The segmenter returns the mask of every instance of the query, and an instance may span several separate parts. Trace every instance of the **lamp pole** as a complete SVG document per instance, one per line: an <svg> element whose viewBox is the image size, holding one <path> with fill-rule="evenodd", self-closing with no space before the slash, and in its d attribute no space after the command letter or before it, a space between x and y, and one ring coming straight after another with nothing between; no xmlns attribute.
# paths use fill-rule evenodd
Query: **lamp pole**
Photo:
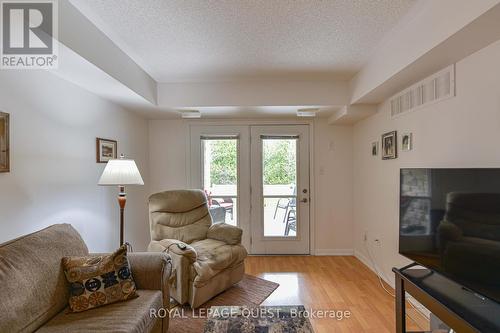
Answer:
<svg viewBox="0 0 500 333"><path fill-rule="evenodd" d="M119 188L118 201L120 209L120 246L124 244L124 211L126 203L126 198L125 187L122 185L120 185Z"/></svg>

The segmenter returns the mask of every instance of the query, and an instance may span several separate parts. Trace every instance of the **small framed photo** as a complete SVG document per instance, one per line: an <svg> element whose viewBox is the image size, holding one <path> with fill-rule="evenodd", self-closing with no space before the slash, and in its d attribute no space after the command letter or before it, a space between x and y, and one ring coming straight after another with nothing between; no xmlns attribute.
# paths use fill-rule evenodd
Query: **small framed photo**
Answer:
<svg viewBox="0 0 500 333"><path fill-rule="evenodd" d="M10 170L10 163L9 130L9 113L0 112L0 173L9 172Z"/></svg>
<svg viewBox="0 0 500 333"><path fill-rule="evenodd" d="M391 131L393 132L389 132L382 135L382 159L386 160L389 159L396 159L397 157L397 131Z"/></svg>
<svg viewBox="0 0 500 333"><path fill-rule="evenodd" d="M371 149L372 156L377 156L378 154L379 147L379 143L377 142L373 142L372 145L372 151Z"/></svg>
<svg viewBox="0 0 500 333"><path fill-rule="evenodd" d="M96 138L96 162L99 163L107 163L109 160L118 158L117 157L117 141L113 140L106 139L100 138Z"/></svg>
<svg viewBox="0 0 500 333"><path fill-rule="evenodd" d="M411 151L413 148L413 137L412 133L404 133L403 135L402 133L401 150L404 151Z"/></svg>

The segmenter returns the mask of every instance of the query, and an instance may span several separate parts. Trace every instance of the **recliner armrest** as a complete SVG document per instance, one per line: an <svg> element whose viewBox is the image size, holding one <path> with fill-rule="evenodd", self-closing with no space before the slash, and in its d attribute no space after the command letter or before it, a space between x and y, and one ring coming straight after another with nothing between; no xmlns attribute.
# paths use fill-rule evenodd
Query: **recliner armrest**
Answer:
<svg viewBox="0 0 500 333"><path fill-rule="evenodd" d="M446 220L442 220L437 229L438 242L437 245L440 253L444 253L446 251L449 242L455 242L460 240L463 236L463 231L456 225Z"/></svg>
<svg viewBox="0 0 500 333"><path fill-rule="evenodd" d="M197 254L195 249L191 246L179 240L171 239L164 239L160 241L151 241L148 247L148 251L153 252L165 252L170 255L175 255L185 257L188 261L192 263L196 262L197 258ZM185 248L181 249L182 246L185 246ZM180 244L180 248L178 244Z"/></svg>
<svg viewBox="0 0 500 333"><path fill-rule="evenodd" d="M438 232L441 240L450 241L456 241L460 240L463 236L463 231L456 225L448 221L444 220L439 224L438 228Z"/></svg>
<svg viewBox="0 0 500 333"><path fill-rule="evenodd" d="M207 238L222 241L229 245L234 245L241 244L242 232L243 232L241 228L224 223L217 223L210 226L207 233Z"/></svg>

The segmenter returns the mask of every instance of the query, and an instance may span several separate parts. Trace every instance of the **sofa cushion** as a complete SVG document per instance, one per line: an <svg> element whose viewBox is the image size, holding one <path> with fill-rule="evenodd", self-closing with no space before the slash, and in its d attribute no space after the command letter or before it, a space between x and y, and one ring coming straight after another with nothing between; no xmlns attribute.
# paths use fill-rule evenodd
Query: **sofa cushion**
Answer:
<svg viewBox="0 0 500 333"><path fill-rule="evenodd" d="M191 279L194 280L198 287L226 268L234 266L244 260L248 253L242 245L229 245L224 242L212 239L206 239L192 243L191 246L197 251L197 260L193 265L193 270L191 273Z"/></svg>
<svg viewBox="0 0 500 333"><path fill-rule="evenodd" d="M79 312L120 301L137 297L135 283L132 276L127 254L127 245L123 245L111 255L93 255L82 257L63 257L62 263L67 279L70 284L70 292L69 303L70 309L74 312Z"/></svg>
<svg viewBox="0 0 500 333"><path fill-rule="evenodd" d="M37 333L62 333L71 332L88 333L93 332L108 333L151 332L156 323L160 319L150 315L150 309L158 310L163 306L161 291L155 290L138 290L140 297L124 302L120 302L83 312L73 313L67 311L63 311L58 314L37 331Z"/></svg>
<svg viewBox="0 0 500 333"><path fill-rule="evenodd" d="M32 332L59 312L66 307L69 295L67 282L61 264L62 256L83 256L88 254L88 249L76 230L68 224L58 224L0 245L0 332Z"/></svg>

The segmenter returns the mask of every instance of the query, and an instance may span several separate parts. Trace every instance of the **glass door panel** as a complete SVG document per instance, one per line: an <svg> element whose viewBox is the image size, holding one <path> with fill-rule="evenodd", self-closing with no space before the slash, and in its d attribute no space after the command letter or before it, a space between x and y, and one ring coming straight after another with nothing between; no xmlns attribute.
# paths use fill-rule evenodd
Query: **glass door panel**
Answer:
<svg viewBox="0 0 500 333"><path fill-rule="evenodd" d="M238 139L229 137L227 138L214 138L206 137L201 139L202 148L203 188L209 200L210 213L214 223L219 223L224 222L233 225L237 225L238 177Z"/></svg>
<svg viewBox="0 0 500 333"><path fill-rule="evenodd" d="M292 237L296 236L296 217L297 157L297 137L291 137L287 138L279 137L261 137L262 147L262 169L264 236L269 237Z"/></svg>

